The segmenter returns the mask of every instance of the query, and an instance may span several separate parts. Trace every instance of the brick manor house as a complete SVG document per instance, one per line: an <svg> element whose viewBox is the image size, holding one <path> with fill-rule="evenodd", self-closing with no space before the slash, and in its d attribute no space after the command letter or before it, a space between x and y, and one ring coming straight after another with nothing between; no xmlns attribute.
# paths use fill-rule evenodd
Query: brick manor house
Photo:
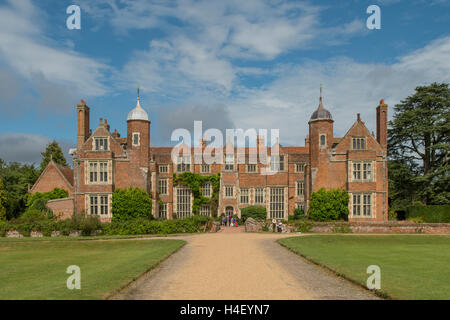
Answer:
<svg viewBox="0 0 450 320"><path fill-rule="evenodd" d="M308 209L311 193L322 188L343 188L349 192L349 221L382 221L388 219L387 140L387 106L382 99L376 110L376 137L368 130L358 114L354 123L343 137L335 137L333 133L334 122L331 114L323 105L321 96L318 108L313 112L309 122L309 134L305 140L305 146L279 146L278 173L271 175L260 174L264 167L270 166L270 152L273 147L266 147L262 137L258 137L257 148L267 148L269 164L240 164L235 158L244 152L247 160L250 148L232 148L234 155L226 155L223 164L193 164L194 148L189 148L191 156L179 157L178 164L171 161L172 147L150 146L150 121L138 98L136 107L129 112L127 119L127 134L123 138L116 130L110 133L110 125L102 118L93 132L90 128L90 109L83 100L77 106L77 149L73 151L73 169L61 167L51 161L33 186L31 192L47 192L57 187L65 189L70 193L68 198L48 201L48 207L63 218L69 217L75 212L85 212L92 215L97 215L104 221L109 221L112 216L111 208L113 191L117 188L138 187L147 191L153 199L152 216L167 219L192 215L193 196L189 187L173 185L173 174L189 171L203 175L221 173L219 201L217 214L239 215L242 208L251 205L266 206L268 218L287 219L297 207ZM204 196L212 196L212 186L206 182L201 189ZM214 215L209 206L204 204L199 212L204 215ZM202 140L200 147L205 149L206 143Z"/></svg>

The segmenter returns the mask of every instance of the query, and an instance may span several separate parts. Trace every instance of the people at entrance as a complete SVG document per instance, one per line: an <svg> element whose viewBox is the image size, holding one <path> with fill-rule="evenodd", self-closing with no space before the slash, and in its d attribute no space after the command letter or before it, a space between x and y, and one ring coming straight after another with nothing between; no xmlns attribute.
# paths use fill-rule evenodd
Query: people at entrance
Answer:
<svg viewBox="0 0 450 320"><path fill-rule="evenodd" d="M232 217L230 214L228 217L228 226L231 226L231 221Z"/></svg>
<svg viewBox="0 0 450 320"><path fill-rule="evenodd" d="M277 232L280 232L281 234L282 230L282 224L280 220L277 225Z"/></svg>
<svg viewBox="0 0 450 320"><path fill-rule="evenodd" d="M222 226L226 226L226 222L227 220L225 215L223 215L222 218Z"/></svg>
<svg viewBox="0 0 450 320"><path fill-rule="evenodd" d="M235 228L237 225L237 223L236 218L233 217L232 223L234 224L232 224Z"/></svg>

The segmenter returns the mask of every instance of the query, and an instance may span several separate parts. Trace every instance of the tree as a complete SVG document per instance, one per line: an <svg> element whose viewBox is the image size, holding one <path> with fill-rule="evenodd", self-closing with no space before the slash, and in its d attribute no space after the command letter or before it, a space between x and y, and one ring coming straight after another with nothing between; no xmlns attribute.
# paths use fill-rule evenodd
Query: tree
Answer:
<svg viewBox="0 0 450 320"><path fill-rule="evenodd" d="M349 197L347 191L340 189L331 189L327 191L323 188L311 193L309 215L313 220L320 221L338 220L340 218L347 220L349 211L348 209Z"/></svg>
<svg viewBox="0 0 450 320"><path fill-rule="evenodd" d="M450 192L448 187L450 180L449 153L450 149L450 89L448 84L442 83L432 83L431 85L416 87L415 93L402 101L394 107L393 120L389 122L389 156L391 160L402 162L410 168L414 176L413 181L417 189L417 194L424 204L442 204L450 202ZM390 172L391 180L396 178L396 173Z"/></svg>
<svg viewBox="0 0 450 320"><path fill-rule="evenodd" d="M5 221L6 219L6 206L5 208L6 202L6 196L3 184L1 177L0 178L0 221Z"/></svg>
<svg viewBox="0 0 450 320"><path fill-rule="evenodd" d="M43 158L41 162L40 167L41 172L44 170L50 161L52 159L55 163L65 167L69 166L68 165L60 146L59 145L56 141L53 141L46 146L46 150L43 152L41 154Z"/></svg>
<svg viewBox="0 0 450 320"><path fill-rule="evenodd" d="M28 195L28 188L33 185L39 176L39 171L35 168L34 164L30 165L22 165L16 162L5 163L1 158L0 161L0 177L2 180L6 198L6 202L5 206L7 219L16 218L25 211Z"/></svg>
<svg viewBox="0 0 450 320"><path fill-rule="evenodd" d="M112 199L112 221L119 221L132 220L138 218L146 218L151 219L152 201L149 195L143 190L139 188L134 188L130 187L126 189L116 189L113 194Z"/></svg>

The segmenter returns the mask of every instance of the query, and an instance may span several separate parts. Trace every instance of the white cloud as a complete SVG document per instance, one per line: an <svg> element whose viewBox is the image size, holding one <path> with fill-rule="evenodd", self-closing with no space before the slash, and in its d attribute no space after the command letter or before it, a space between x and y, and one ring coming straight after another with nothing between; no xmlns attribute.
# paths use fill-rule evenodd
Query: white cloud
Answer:
<svg viewBox="0 0 450 320"><path fill-rule="evenodd" d="M335 121L335 136L343 136L356 119L356 113L361 113L361 116L370 130L375 130L375 109L380 99L384 98L390 106L390 115L392 116L392 107L414 92L416 86L428 84L432 82L450 82L450 36L432 42L422 49L398 58L394 64L379 64L361 63L345 57L331 59L325 62L310 61L301 65L286 67L279 73L279 77L268 86L258 89L246 90L236 99L228 100L231 116L235 120L237 127L250 128L279 128L282 143L297 145L303 145L303 139L308 133L308 123L310 116L318 104L319 84L324 82L324 105L332 114Z"/></svg>
<svg viewBox="0 0 450 320"><path fill-rule="evenodd" d="M8 66L9 70L14 73L33 90L39 93L41 97L41 102L55 99L46 95L59 88L64 87L69 98L75 95L96 96L106 93L106 87L102 84L103 73L108 67L90 58L83 56L72 50L65 48L59 48L57 44L45 36L42 23L46 15L27 0L13 1L9 0L9 6L0 6L0 63ZM52 107L64 108L64 104L69 101L60 98ZM52 85L54 90L41 90L43 82L47 89Z"/></svg>

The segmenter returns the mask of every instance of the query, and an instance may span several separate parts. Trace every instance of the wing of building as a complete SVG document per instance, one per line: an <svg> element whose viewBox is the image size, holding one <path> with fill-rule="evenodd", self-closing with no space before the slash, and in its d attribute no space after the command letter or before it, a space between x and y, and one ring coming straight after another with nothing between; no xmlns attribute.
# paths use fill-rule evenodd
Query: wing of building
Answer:
<svg viewBox="0 0 450 320"><path fill-rule="evenodd" d="M101 119L93 132L90 127L90 110L84 101L77 105L77 148L73 156L73 170L61 168L51 162L33 187L32 192L45 192L57 187L68 189L70 198L48 203L51 208L67 217L69 212L82 212L99 216L104 222L112 218L111 205L113 191L118 188L138 187L147 191L153 199L152 216L166 219L192 215L193 195L187 186L174 186L173 175L189 171L203 175L220 174L220 187L218 212L211 212L211 207L205 205L201 207L200 214L209 215L223 214L240 216L242 207L257 205L267 207L267 218L286 219L293 214L295 208L308 209L311 193L320 189L341 188L347 190L350 196L349 211L349 221L379 221L388 219L387 142L387 106L382 99L378 105L376 122L377 136L371 134L358 114L353 125L343 137L333 137L334 122L331 113L323 106L321 97L318 108L313 112L309 122L309 134L306 138L304 147L283 146L277 143L267 148L264 136L258 136L256 147L236 148L229 140L223 148L210 151L203 139L195 149L183 144L179 147L186 152L182 156L177 154L172 162L173 147L150 146L150 121L138 98L136 107L128 113L126 137L121 137L117 131L111 132L107 120ZM210 164L196 160L195 150L210 153L222 160ZM212 185L206 182L201 189L205 196L212 196ZM255 161L253 154L265 155ZM274 150L279 150L279 155L274 157Z"/></svg>

